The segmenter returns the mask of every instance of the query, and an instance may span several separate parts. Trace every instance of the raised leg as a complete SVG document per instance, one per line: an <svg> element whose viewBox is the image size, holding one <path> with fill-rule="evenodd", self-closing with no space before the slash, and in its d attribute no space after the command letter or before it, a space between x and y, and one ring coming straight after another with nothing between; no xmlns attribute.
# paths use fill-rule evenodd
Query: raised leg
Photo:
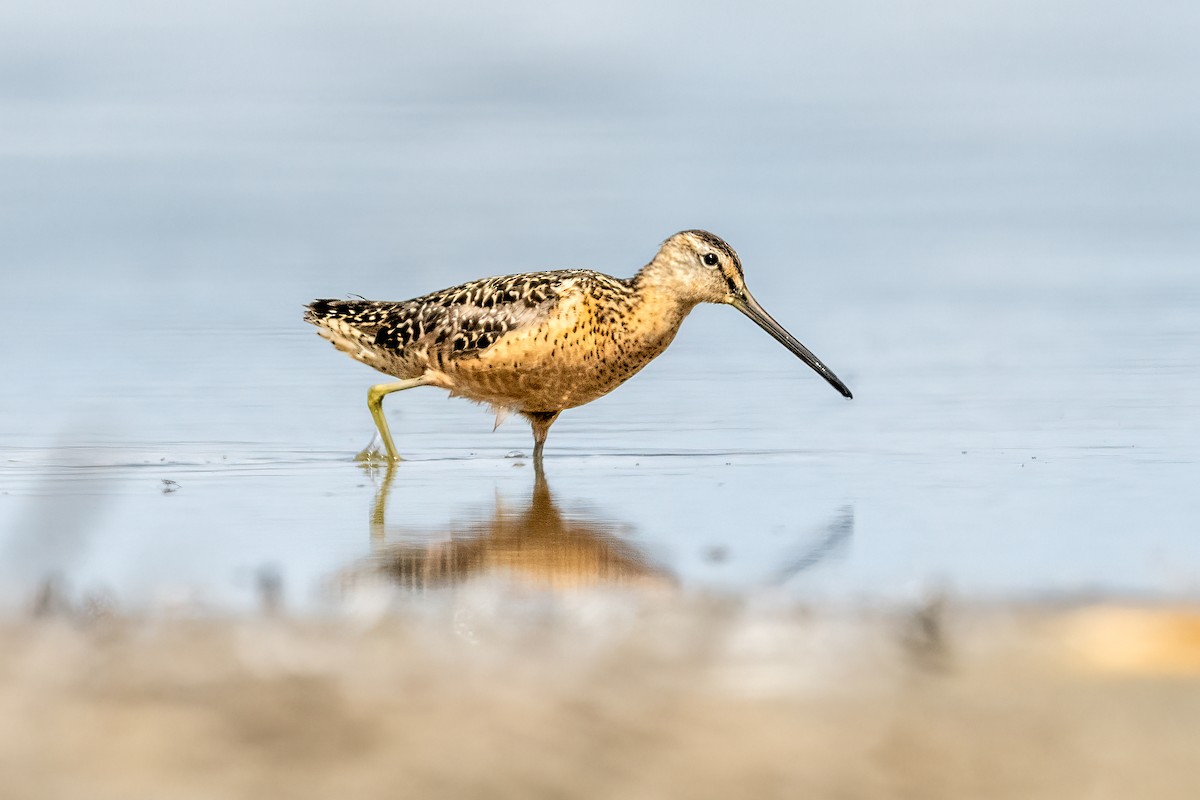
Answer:
<svg viewBox="0 0 1200 800"><path fill-rule="evenodd" d="M373 386L368 391L368 407L383 440L388 460L394 462L401 460L394 445L387 422L382 409L382 400L388 394L428 384L424 378L418 378Z"/></svg>

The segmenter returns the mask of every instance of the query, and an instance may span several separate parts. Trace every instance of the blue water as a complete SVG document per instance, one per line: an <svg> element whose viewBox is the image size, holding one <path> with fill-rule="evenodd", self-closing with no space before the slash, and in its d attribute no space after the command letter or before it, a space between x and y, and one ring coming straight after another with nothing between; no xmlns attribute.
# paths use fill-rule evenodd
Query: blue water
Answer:
<svg viewBox="0 0 1200 800"><path fill-rule="evenodd" d="M0 261L8 334L0 345L0 570L5 604L19 605L47 574L132 607L161 602L243 609L255 602L256 574L277 572L293 608L325 603L339 577L387 549L371 519L384 478L351 461L373 432L363 397L376 375L330 349L299 317L314 296L401 299L484 275L576 265L628 276L676 229L708 227L739 249L755 296L855 390L849 403L731 308L698 308L668 353L611 396L563 415L551 433L545 465L554 510L672 587L818 599L909 598L942 588L971 597L1023 598L1097 593L1195 596L1200 578L1200 141L1198 12L1186 4L1157 4L1155 13L1063 1L1039 3L775 5L735 12L718 4L453 6L214 4L186 11L136 3L104 7L7 5L0 12ZM392 479L383 538L444 553L528 509L534 478L529 432L518 418L493 433L487 411L423 388L386 401L405 462ZM469 575L505 571L491 558Z"/></svg>

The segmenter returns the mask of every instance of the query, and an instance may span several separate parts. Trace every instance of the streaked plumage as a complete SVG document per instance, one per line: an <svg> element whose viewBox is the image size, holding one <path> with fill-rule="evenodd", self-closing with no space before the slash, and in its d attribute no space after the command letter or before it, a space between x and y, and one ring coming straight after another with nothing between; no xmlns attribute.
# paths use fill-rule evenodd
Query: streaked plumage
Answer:
<svg viewBox="0 0 1200 800"><path fill-rule="evenodd" d="M535 456L540 456L547 431L562 410L582 405L612 391L669 346L685 316L700 302L727 303L739 308L813 367L848 398L851 394L829 369L772 320L746 291L740 259L724 241L705 231L684 231L669 238L652 261L630 279L620 279L589 270L556 270L482 279L406 301L316 300L308 306L305 319L340 350L401 382L373 387L368 399L391 459L398 459L380 407L384 394L419 385L436 385L460 396L526 415L535 430Z"/></svg>

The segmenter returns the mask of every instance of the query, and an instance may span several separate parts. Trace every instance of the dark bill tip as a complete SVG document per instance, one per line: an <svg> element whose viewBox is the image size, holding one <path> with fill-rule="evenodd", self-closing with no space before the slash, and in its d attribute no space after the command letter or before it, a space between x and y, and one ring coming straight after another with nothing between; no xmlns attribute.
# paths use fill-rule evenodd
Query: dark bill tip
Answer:
<svg viewBox="0 0 1200 800"><path fill-rule="evenodd" d="M734 296L731 304L757 324L820 375L843 396L849 399L853 398L851 391L816 355L789 333L760 306L747 291L743 296Z"/></svg>

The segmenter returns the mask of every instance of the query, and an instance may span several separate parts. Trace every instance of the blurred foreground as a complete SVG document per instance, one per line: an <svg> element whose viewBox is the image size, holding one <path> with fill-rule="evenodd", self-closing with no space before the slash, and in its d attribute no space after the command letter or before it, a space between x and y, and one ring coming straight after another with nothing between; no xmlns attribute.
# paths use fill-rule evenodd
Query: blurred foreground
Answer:
<svg viewBox="0 0 1200 800"><path fill-rule="evenodd" d="M326 619L121 617L98 605L79 611L50 598L31 621L8 621L0 630L0 796L29 798L291 797L636 797L1191 798L1200 796L1200 768L1195 759L1200 706L1200 610L1162 607L957 608L940 599L912 612L810 611L794 605L593 591L557 597L488 579L433 593L397 612L394 593L358 586L340 614Z"/></svg>

